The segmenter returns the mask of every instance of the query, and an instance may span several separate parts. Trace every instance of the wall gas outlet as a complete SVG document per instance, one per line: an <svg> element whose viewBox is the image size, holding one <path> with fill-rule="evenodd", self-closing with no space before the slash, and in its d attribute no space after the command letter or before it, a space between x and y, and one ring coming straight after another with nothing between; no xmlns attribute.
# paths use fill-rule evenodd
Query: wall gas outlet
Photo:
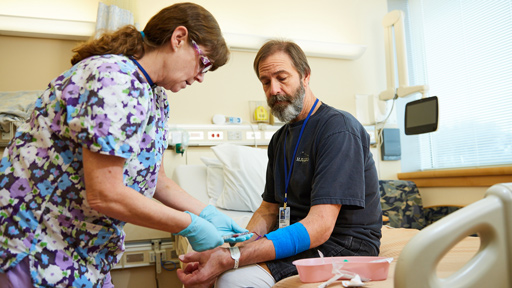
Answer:
<svg viewBox="0 0 512 288"><path fill-rule="evenodd" d="M190 132L189 133L189 140L203 140L204 138L204 132L202 131L192 131Z"/></svg>
<svg viewBox="0 0 512 288"><path fill-rule="evenodd" d="M1 139L4 140L9 140L11 139L11 135L10 133L2 132L1 133Z"/></svg>
<svg viewBox="0 0 512 288"><path fill-rule="evenodd" d="M179 143L183 143L183 131L172 131L168 134L170 134L169 141L168 139L169 145L174 146Z"/></svg>
<svg viewBox="0 0 512 288"><path fill-rule="evenodd" d="M261 132L255 132L250 131L246 132L246 139L251 140L257 139L256 140L262 139L261 138Z"/></svg>
<svg viewBox="0 0 512 288"><path fill-rule="evenodd" d="M270 140L274 134L276 132L274 131L265 131L264 134L265 140Z"/></svg>
<svg viewBox="0 0 512 288"><path fill-rule="evenodd" d="M139 251L135 252L129 252L124 255L125 263L125 265L132 266L138 266L143 265L149 262L148 255L151 252L145 251Z"/></svg>

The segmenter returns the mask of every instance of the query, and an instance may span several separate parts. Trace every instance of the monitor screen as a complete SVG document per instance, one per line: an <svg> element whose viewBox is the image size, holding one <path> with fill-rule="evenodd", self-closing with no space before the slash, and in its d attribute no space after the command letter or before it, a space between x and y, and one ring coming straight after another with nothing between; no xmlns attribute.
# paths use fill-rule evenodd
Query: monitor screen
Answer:
<svg viewBox="0 0 512 288"><path fill-rule="evenodd" d="M413 135L425 133L432 132L437 130L438 122L438 98L435 96L431 97L425 98L410 102L406 104L405 113L405 135Z"/></svg>

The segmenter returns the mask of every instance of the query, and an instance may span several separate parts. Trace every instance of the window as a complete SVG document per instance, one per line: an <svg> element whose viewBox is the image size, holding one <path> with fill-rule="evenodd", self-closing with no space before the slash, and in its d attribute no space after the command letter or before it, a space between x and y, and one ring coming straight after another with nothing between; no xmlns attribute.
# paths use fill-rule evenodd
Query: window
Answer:
<svg viewBox="0 0 512 288"><path fill-rule="evenodd" d="M477 0L423 0L393 1L389 0L390 9L402 9L406 15L408 60L410 85L427 84L430 88L429 95L439 97L439 127L437 132L415 136L402 135L402 172L450 168L477 167L512 164L512 0L481 1ZM408 97L397 101L397 115L404 115L405 103L418 98ZM398 119L398 127L403 127L403 119Z"/></svg>

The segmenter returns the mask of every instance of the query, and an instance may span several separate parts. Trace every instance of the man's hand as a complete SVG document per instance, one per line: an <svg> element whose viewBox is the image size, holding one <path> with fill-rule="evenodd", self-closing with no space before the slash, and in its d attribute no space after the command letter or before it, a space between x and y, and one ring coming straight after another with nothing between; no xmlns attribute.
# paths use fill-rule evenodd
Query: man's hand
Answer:
<svg viewBox="0 0 512 288"><path fill-rule="evenodd" d="M179 258L183 263L187 264L184 269L177 269L177 275L181 282L187 287L209 287L216 279L222 273L230 269L233 261L231 258L229 250L225 248L219 247L218 248L199 253L197 252L191 252L184 255L180 255Z"/></svg>

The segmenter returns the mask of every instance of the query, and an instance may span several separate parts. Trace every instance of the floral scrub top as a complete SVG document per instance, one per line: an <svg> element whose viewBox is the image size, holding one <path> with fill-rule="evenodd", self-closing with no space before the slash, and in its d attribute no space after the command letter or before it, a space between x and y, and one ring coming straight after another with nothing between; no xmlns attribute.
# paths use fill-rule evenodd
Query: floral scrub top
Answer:
<svg viewBox="0 0 512 288"><path fill-rule="evenodd" d="M94 152L126 158L123 183L147 197L153 197L163 153L167 145L166 137L169 108L164 88L158 87L153 91L129 58L117 55L102 55L84 59L52 81L45 92L37 99L34 111L29 121L20 127L0 161L0 272L6 272L25 257L29 257L31 276L35 286L82 287L101 287L105 276L119 260L124 250L124 222L111 218L92 209L87 201L83 176L82 146Z"/></svg>

